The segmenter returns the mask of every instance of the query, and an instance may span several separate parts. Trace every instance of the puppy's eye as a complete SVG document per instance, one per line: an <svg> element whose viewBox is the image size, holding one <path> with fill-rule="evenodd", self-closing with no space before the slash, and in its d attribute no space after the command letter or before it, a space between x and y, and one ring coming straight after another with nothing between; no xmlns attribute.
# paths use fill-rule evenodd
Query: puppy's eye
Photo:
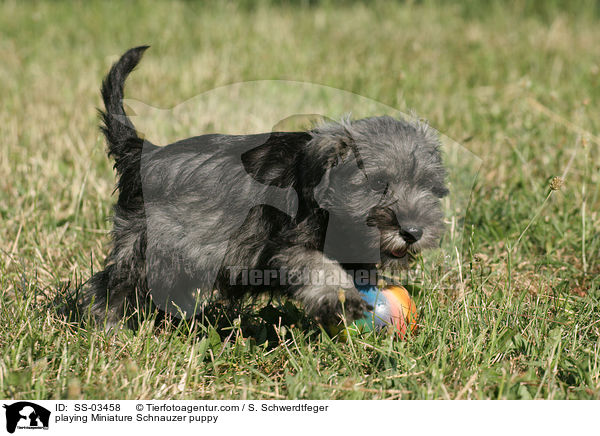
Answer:
<svg viewBox="0 0 600 436"><path fill-rule="evenodd" d="M442 186L438 187L434 187L432 190L433 194L439 198L442 198L448 195L449 194L449 190L446 188Z"/></svg>
<svg viewBox="0 0 600 436"><path fill-rule="evenodd" d="M374 177L370 182L371 189L372 189L377 192L385 192L387 189L389 183L388 182L385 178L381 177Z"/></svg>

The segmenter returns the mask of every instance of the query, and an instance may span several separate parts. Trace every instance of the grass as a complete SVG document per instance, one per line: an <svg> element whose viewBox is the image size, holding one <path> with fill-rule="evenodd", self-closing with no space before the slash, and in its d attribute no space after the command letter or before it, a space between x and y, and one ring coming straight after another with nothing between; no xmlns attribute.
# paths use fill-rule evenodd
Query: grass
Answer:
<svg viewBox="0 0 600 436"><path fill-rule="evenodd" d="M199 3L31 2L5 1L0 6L0 240L0 397L26 399L89 398L182 398L439 399L600 398L600 275L599 156L600 84L598 7L595 2L582 2L563 10L556 2L519 1L509 6L427 2L363 5L352 2L316 5L311 2L208 5ZM465 241L451 267L426 263L412 276L421 329L407 342L370 333L347 342L332 340L290 303L275 304L229 321L223 316L210 322L156 327L146 320L138 330L125 330L109 335L66 318L59 309L100 265L107 251L114 176L98 131L99 84L111 62L126 48L146 42L153 46L128 85L127 96L155 107L168 108L216 87L248 80L277 79L305 81L350 91L406 112L412 109L484 160L464 223ZM155 133L166 141L198 132L193 116ZM564 186L550 195L550 180L557 175L565 178Z"/></svg>

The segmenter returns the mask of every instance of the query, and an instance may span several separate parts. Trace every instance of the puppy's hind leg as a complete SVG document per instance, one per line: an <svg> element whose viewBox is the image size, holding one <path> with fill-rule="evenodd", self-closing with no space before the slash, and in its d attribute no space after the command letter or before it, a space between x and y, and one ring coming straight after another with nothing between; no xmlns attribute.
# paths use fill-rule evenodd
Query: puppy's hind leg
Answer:
<svg viewBox="0 0 600 436"><path fill-rule="evenodd" d="M109 265L105 270L95 273L85 284L83 288L83 307L89 308L93 320L98 326L102 325L107 331L116 326L123 315L123 304L124 300L118 301L117 295L113 295L109 290L111 268Z"/></svg>

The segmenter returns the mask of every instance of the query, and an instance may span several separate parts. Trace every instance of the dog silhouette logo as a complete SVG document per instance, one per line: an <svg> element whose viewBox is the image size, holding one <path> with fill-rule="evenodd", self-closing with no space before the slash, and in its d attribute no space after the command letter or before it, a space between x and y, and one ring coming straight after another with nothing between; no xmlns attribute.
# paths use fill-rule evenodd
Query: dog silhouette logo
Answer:
<svg viewBox="0 0 600 436"><path fill-rule="evenodd" d="M10 405L4 405L6 416L6 428L9 433L14 433L17 428L22 429L48 429L51 412L43 407L31 402L21 401L23 402L17 402Z"/></svg>

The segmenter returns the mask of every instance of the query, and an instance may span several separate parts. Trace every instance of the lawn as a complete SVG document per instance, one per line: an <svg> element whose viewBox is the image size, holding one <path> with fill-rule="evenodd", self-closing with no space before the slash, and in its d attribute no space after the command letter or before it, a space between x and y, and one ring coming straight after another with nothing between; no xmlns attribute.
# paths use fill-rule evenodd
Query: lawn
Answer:
<svg viewBox="0 0 600 436"><path fill-rule="evenodd" d="M81 398L232 399L600 399L600 389L600 7L594 2L572 2L563 10L554 2L522 0L503 7L496 1L383 3L277 2L206 4L198 2L0 2L0 387L0 398L37 399ZM199 322L154 326L150 317L137 329L107 333L93 328L71 311L78 287L100 268L108 250L114 174L98 128L99 86L111 63L126 49L143 43L153 46L129 81L126 96L151 108L170 109L219 87L254 80L300 81L346 91L407 114L414 111L473 158L466 170L455 160L450 170L466 202L450 223L441 256L427 255L404 277L419 310L418 333L404 342L386 334L362 334L345 341L330 337L289 301L250 302L233 317L225 310ZM147 137L161 143L210 130L238 127L211 125L200 111L196 116L172 115L171 122L148 123ZM332 102L327 93L315 93L315 103L327 106ZM237 109L249 125L257 121L248 112ZM349 110L340 103L332 112ZM447 235L463 235L459 242Z"/></svg>

